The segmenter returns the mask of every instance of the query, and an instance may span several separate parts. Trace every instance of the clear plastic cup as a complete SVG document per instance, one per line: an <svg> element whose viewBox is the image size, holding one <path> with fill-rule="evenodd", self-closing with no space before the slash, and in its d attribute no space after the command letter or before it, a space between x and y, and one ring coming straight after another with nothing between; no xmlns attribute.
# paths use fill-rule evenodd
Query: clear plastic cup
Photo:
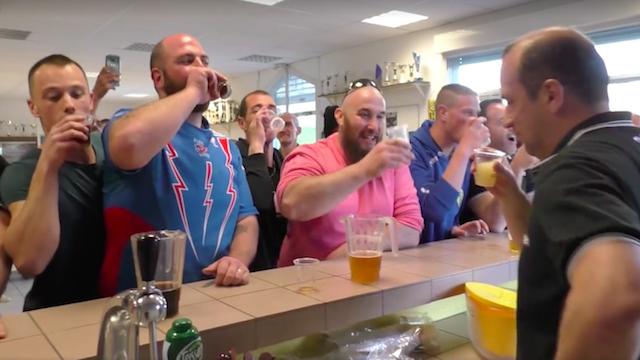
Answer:
<svg viewBox="0 0 640 360"><path fill-rule="evenodd" d="M272 129L275 133L278 133L283 130L285 126L285 121L280 117L276 116L271 119L270 125Z"/></svg>
<svg viewBox="0 0 640 360"><path fill-rule="evenodd" d="M319 260L315 258L307 257L297 258L293 260L294 265L296 270L297 279L301 286L298 288L297 292L302 293L311 293L317 291L315 287L316 271L316 267L319 262Z"/></svg>
<svg viewBox="0 0 640 360"><path fill-rule="evenodd" d="M502 161L506 154L499 150L487 147L474 150L475 156L475 171L474 176L476 185L484 187L495 187L496 175L494 168L495 163Z"/></svg>
<svg viewBox="0 0 640 360"><path fill-rule="evenodd" d="M283 130L285 126L285 121L281 117L277 116L273 110L269 109L259 111L258 118L261 122L262 121L265 127L268 125L275 134ZM265 120L266 117L266 122Z"/></svg>
<svg viewBox="0 0 640 360"><path fill-rule="evenodd" d="M409 142L409 137L408 128L407 124L402 124L400 125L399 125L387 128L387 137L390 139L399 139L404 141Z"/></svg>

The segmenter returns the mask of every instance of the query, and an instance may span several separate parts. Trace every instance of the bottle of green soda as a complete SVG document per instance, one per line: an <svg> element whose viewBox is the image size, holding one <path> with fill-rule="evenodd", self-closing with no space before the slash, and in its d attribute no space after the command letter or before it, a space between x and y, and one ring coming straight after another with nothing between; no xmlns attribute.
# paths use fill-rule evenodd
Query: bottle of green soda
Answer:
<svg viewBox="0 0 640 360"><path fill-rule="evenodd" d="M165 341L163 345L163 360L203 360L203 349L202 340L197 330L189 319L185 318L180 318L173 321L172 326L167 333Z"/></svg>

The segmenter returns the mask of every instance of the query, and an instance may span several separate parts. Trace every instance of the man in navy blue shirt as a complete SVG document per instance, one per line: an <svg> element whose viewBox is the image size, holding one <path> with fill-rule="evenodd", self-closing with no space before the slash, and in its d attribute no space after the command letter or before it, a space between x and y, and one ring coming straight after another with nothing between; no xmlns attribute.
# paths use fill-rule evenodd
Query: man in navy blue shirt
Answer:
<svg viewBox="0 0 640 360"><path fill-rule="evenodd" d="M436 121L425 121L410 139L415 158L410 168L417 191L425 226L420 239L420 243L441 240L451 236L470 236L487 233L489 230L500 231L504 230L504 221L498 203L492 196L474 197L469 200L469 205L480 219L459 225L459 212L469 198L468 193L470 181L470 160L475 149L479 148L488 143L490 135L487 128L477 116L479 106L477 94L467 87L457 84L450 84L443 87L438 94L436 101Z"/></svg>

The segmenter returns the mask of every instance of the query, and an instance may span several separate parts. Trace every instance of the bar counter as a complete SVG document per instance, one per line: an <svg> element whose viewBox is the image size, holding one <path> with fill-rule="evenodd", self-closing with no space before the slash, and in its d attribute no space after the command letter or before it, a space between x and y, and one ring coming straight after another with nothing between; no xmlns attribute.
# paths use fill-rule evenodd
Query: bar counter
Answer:
<svg viewBox="0 0 640 360"><path fill-rule="evenodd" d="M315 291L310 293L297 291L305 284L299 283L295 267L281 268L252 273L249 285L226 288L216 286L209 280L182 285L179 316L190 318L199 330L204 342L205 359L214 359L217 353L233 348L239 351L251 350L312 333L344 328L356 322L403 310L461 293L465 282L472 281L500 284L516 278L518 257L510 253L506 236L501 234L489 234L483 239L451 239L401 251L398 257L386 252L383 256L380 280L372 285L362 285L349 281L349 267L347 258L319 262L317 266ZM0 342L0 359L94 359L96 354L100 321L109 299L96 300L27 312L3 317L9 336ZM142 346L140 353L142 359L148 358L148 333L142 328L140 335ZM159 340L163 339L174 318L159 323Z"/></svg>

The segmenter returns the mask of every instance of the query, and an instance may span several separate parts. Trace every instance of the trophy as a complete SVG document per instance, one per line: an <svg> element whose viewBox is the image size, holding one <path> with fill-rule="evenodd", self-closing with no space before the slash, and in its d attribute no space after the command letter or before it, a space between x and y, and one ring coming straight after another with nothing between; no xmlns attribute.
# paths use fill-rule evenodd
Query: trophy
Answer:
<svg viewBox="0 0 640 360"><path fill-rule="evenodd" d="M395 84L398 83L398 67L396 63L397 62L391 62L392 72L393 70L393 75L391 81L391 83Z"/></svg>
<svg viewBox="0 0 640 360"><path fill-rule="evenodd" d="M385 86L390 84L390 71L391 63L389 62L385 62L384 64L385 68L385 72L384 83L383 83Z"/></svg>
<svg viewBox="0 0 640 360"><path fill-rule="evenodd" d="M422 77L420 73L420 65L421 57L416 51L412 52L413 57L415 66L415 80L422 80Z"/></svg>

